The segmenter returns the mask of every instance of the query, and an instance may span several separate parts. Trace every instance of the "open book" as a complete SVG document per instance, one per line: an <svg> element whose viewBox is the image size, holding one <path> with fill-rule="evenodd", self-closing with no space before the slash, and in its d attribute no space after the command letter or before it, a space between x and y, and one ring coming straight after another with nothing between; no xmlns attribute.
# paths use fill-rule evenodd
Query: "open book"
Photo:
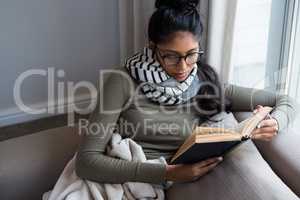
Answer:
<svg viewBox="0 0 300 200"><path fill-rule="evenodd" d="M251 137L251 133L264 118L272 111L272 107L263 107L258 113L254 114L250 117L234 126L233 128L228 129L220 127L207 127L199 126L193 129L192 133L185 141L178 150L171 160L171 164L193 163L207 159L213 157L221 156L243 142L247 140Z"/></svg>

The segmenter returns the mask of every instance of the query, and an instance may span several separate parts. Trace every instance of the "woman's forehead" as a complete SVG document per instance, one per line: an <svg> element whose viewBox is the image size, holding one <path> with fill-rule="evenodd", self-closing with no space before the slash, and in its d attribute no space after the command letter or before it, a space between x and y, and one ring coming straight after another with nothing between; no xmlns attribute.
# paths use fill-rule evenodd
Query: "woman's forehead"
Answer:
<svg viewBox="0 0 300 200"><path fill-rule="evenodd" d="M199 42L195 36L191 33L187 32L177 32L172 35L169 40L164 43L160 44L157 46L165 51L167 51L179 53L185 53L199 48Z"/></svg>

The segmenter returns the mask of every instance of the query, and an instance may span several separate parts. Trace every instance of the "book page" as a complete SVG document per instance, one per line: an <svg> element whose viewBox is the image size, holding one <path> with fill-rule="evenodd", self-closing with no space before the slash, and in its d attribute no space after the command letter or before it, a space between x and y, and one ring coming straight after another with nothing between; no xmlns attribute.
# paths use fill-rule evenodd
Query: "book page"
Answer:
<svg viewBox="0 0 300 200"><path fill-rule="evenodd" d="M262 110L252 116L243 122L243 123L240 128L241 128L241 131L240 131L243 136L250 136L252 132L261 121L266 118L267 115L271 112L273 108L271 107L263 107Z"/></svg>
<svg viewBox="0 0 300 200"><path fill-rule="evenodd" d="M238 133L245 136L252 134L251 133L255 128L266 116L273 109L270 107L264 107L260 112L252 115L248 118L244 120L239 123L238 122L232 113L221 112L215 115L210 118L211 121L206 121L199 126L202 127L220 128L227 129L223 131L218 130L220 134L225 132L229 132L227 130L237 133ZM203 134L217 133L212 129L211 131L197 131L199 132L203 132Z"/></svg>
<svg viewBox="0 0 300 200"><path fill-rule="evenodd" d="M234 131L239 133L242 134L243 129L245 126L245 125L249 123L251 119L251 118L251 117L244 120L239 123L234 127Z"/></svg>

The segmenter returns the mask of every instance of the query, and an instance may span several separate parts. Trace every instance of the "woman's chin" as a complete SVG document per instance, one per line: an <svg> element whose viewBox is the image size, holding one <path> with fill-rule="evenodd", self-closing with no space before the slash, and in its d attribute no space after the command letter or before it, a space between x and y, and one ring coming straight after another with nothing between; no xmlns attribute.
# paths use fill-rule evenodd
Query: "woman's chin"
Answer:
<svg viewBox="0 0 300 200"><path fill-rule="evenodd" d="M175 79L179 82L185 81L187 79L185 78L179 78L181 79L177 78Z"/></svg>

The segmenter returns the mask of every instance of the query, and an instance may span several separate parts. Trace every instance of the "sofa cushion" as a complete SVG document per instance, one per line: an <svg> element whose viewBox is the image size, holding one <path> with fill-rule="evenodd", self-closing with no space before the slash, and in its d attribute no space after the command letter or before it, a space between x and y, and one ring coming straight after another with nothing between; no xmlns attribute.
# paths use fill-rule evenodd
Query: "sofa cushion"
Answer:
<svg viewBox="0 0 300 200"><path fill-rule="evenodd" d="M37 133L0 142L0 200L17 200L21 199L40 200L43 193L49 190L53 187L64 167L74 153L81 138L76 133L75 128L63 127Z"/></svg>
<svg viewBox="0 0 300 200"><path fill-rule="evenodd" d="M237 200L280 200L284 199L293 200L299 199L280 179L271 169L261 156L255 146L250 140L237 148L225 157L223 162L217 166L214 170L194 182L186 183L178 183L173 185L167 192L167 199L174 200L180 200L184 199L189 200L199 199L208 200L224 199Z"/></svg>
<svg viewBox="0 0 300 200"><path fill-rule="evenodd" d="M256 141L255 143L260 152L264 158L269 164L277 175L300 197L300 147L299 149L300 143L300 134L298 131L297 133L291 129L290 129L283 132L279 133L277 137L271 142Z"/></svg>
<svg viewBox="0 0 300 200"><path fill-rule="evenodd" d="M296 129L296 127L290 127L280 132L279 132L278 136L274 138L271 142L255 141L256 146L263 157L274 171L285 183L288 186L300 197L300 147L299 149L300 141L300 133ZM240 121L245 119L252 114L249 112L236 112L235 117Z"/></svg>

